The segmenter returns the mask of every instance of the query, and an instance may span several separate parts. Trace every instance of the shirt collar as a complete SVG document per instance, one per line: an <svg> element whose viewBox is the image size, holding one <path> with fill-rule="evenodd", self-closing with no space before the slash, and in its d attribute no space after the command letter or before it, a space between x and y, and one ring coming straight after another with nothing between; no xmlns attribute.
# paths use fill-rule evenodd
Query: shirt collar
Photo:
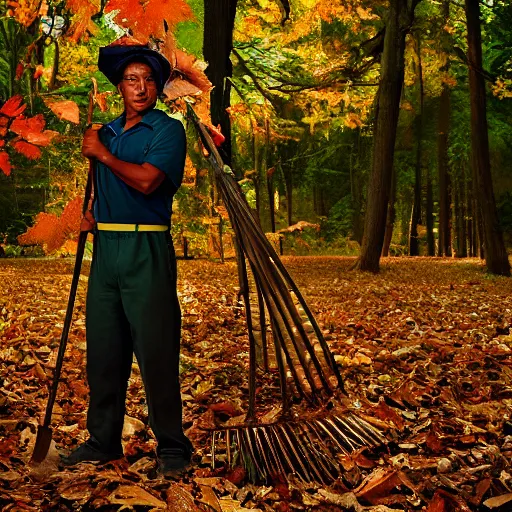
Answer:
<svg viewBox="0 0 512 512"><path fill-rule="evenodd" d="M106 124L106 127L116 136L120 135L123 131L123 128L125 124L126 113L124 111L119 117L109 123ZM147 127L153 131L154 127L152 123L154 107L145 114L141 120L134 126L143 126Z"/></svg>

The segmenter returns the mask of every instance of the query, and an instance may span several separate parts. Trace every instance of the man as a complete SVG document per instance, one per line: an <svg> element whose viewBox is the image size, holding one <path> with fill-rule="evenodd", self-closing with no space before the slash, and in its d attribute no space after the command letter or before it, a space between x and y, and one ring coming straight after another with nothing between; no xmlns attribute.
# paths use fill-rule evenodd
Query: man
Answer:
<svg viewBox="0 0 512 512"><path fill-rule="evenodd" d="M192 447L182 430L182 409L179 382L179 352L181 315L176 288L176 262L169 230L172 199L182 180L186 151L185 133L182 124L159 110L154 109L157 99L170 75L170 63L160 54L143 45L111 46L100 49L98 67L118 89L124 103L124 111L121 116L97 131L90 129L85 133L82 150L83 155L95 161L94 177L95 193L94 206L95 236L86 307L87 355L87 375L90 391L87 425L90 437L64 460L67 465L86 461L105 462L123 457L121 442L127 386L134 352L137 358L145 388L149 414L149 421L158 443L157 450L160 471L164 474L178 472L190 463ZM89 229L94 221L89 217L83 223L83 229Z"/></svg>

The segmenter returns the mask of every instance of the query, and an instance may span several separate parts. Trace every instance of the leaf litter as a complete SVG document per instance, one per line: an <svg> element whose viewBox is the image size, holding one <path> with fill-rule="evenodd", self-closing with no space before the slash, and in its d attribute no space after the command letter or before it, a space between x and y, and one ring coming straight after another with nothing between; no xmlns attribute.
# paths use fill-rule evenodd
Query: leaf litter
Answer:
<svg viewBox="0 0 512 512"><path fill-rule="evenodd" d="M209 428L243 422L248 400L248 340L243 312L237 300L238 285L235 262L220 264L201 260L179 262L179 291L183 314L181 374L185 429L197 449L195 462L179 481L162 480L156 473L155 440L147 425L147 409L138 366L134 363L129 386L123 443L126 458L100 466L84 463L72 468L58 467L58 453L66 453L86 438L87 387L85 377L85 299L88 265L84 265L52 424L54 441L47 461L39 468L28 467L38 425L44 412L62 327L73 263L66 259L8 260L0 261L0 425L0 510L167 510L171 511L316 510L386 511L391 510L461 511L508 510L512 500L512 426L511 422L512 398L512 281L487 275L478 260L387 259L379 276L349 270L354 259L325 257L288 257L283 259L308 301L340 366L348 395L345 402L388 435L389 445L378 451L361 450L338 457L345 473L330 487L277 477L270 482L248 483L243 467L210 469ZM278 413L278 382L275 374L263 377L258 395L261 420L273 421Z"/></svg>

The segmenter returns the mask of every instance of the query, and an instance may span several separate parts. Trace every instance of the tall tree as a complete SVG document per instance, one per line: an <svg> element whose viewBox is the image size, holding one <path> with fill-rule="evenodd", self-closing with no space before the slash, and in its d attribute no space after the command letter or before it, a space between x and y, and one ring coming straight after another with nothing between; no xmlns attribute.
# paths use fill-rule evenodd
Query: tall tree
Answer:
<svg viewBox="0 0 512 512"><path fill-rule="evenodd" d="M238 0L204 0L204 31L203 54L208 65L205 72L213 87L211 94L211 117L213 125L220 125L225 140L221 147L225 163L231 166L232 160L231 135L231 122L227 109L230 105L232 66L230 58L233 46L233 30Z"/></svg>
<svg viewBox="0 0 512 512"><path fill-rule="evenodd" d="M488 131L486 108L486 92L484 78L482 71L482 51L479 0L465 0L465 6L467 22L468 55L471 113L471 131L472 147L474 154L474 162L476 166L477 188L483 223L484 247L486 266L491 273L501 275L510 276L510 266L497 213L490 166Z"/></svg>
<svg viewBox="0 0 512 512"><path fill-rule="evenodd" d="M381 77L378 91L374 127L373 165L368 190L364 232L360 257L357 264L358 268L365 271L378 272L380 258L384 240L388 204L390 192L395 142L399 111L400 98L404 79L404 62L405 38L414 18L414 11L420 0L390 0L387 15L383 52L381 59Z"/></svg>
<svg viewBox="0 0 512 512"><path fill-rule="evenodd" d="M443 82L439 105L438 138L437 144L438 152L438 177L439 199L438 250L437 256L451 256L451 249L450 206L451 202L450 191L451 186L450 182L448 148L448 136L450 124L450 113L451 107L450 86L445 82ZM448 34L443 30L440 38L441 48L445 55L445 62L440 71L443 73L447 73L449 69L449 61L448 54L450 43ZM450 12L450 7L449 0L444 0L442 7L443 18L446 26Z"/></svg>
<svg viewBox="0 0 512 512"><path fill-rule="evenodd" d="M418 80L419 89L418 93L419 97L419 111L416 117L416 154L415 177L414 194L410 225L409 238L409 256L419 256L418 224L421 224L421 193L422 187L421 183L422 175L422 154L423 132L424 98L424 89L421 50L421 42L420 35L417 35L415 39L418 62L417 67Z"/></svg>

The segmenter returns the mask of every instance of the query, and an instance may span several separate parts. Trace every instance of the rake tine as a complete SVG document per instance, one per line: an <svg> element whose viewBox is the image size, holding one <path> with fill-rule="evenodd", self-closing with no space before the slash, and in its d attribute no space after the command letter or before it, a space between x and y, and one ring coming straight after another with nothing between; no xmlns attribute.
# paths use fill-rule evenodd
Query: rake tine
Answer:
<svg viewBox="0 0 512 512"><path fill-rule="evenodd" d="M279 474L279 469L273 466L270 456L269 455L267 459L267 451L264 446L261 437L260 438L261 427L259 427L254 429L255 436L257 444L260 450L263 457L263 460L268 470L267 474L270 476L271 475Z"/></svg>
<svg viewBox="0 0 512 512"><path fill-rule="evenodd" d="M260 466L258 458L255 452L254 451L249 427L242 430L245 432L246 436L246 442L248 445L252 460L253 461L257 471L259 474L261 478L266 479L266 474L265 469Z"/></svg>
<svg viewBox="0 0 512 512"><path fill-rule="evenodd" d="M305 438L301 440L303 443L301 447L304 454L310 467L323 485L327 483L324 478L325 473L323 473L322 468L318 466L318 462L317 460L318 456L318 452L312 443L310 438L307 436L302 436Z"/></svg>
<svg viewBox="0 0 512 512"><path fill-rule="evenodd" d="M211 458L212 456L211 465L212 470L215 470L215 460L216 444L215 446L216 440L216 431L213 431L212 434L212 439L211 443L212 449L212 453Z"/></svg>
<svg viewBox="0 0 512 512"><path fill-rule="evenodd" d="M227 459L228 467L232 467L231 447L231 433L229 429L226 432L226 445Z"/></svg>
<svg viewBox="0 0 512 512"><path fill-rule="evenodd" d="M347 434L350 433L353 440L360 443L360 445L369 445L373 444L372 440L368 439L368 435L357 423L349 421L349 418L342 418L334 416L328 419L329 423L337 426L337 428L341 430Z"/></svg>
<svg viewBox="0 0 512 512"><path fill-rule="evenodd" d="M302 451L300 448L300 444L294 435L293 430L288 434L284 425L279 424L278 427L282 432L296 460L301 468L303 477L306 481L310 482L312 479L307 469L301 460L303 460ZM290 435L294 437L295 443L291 442ZM297 452L296 447L300 452L300 454Z"/></svg>
<svg viewBox="0 0 512 512"><path fill-rule="evenodd" d="M362 446L366 445L365 439L359 435L359 434L342 420L340 420L340 425L333 421L333 419L329 417L325 418L324 417L324 421L340 434L345 436L347 440L351 440L355 445L355 449L359 448Z"/></svg>
<svg viewBox="0 0 512 512"><path fill-rule="evenodd" d="M369 436L373 438L373 439L377 445L383 444L386 442L386 438L382 435L380 431L374 427L369 423L363 419L351 414L346 417L345 420L355 426L356 425ZM334 418L338 418L335 415Z"/></svg>
<svg viewBox="0 0 512 512"><path fill-rule="evenodd" d="M295 472L292 461L291 460L286 449L283 445L280 437L277 432L275 425L270 425L270 430L277 442L280 450L284 457L289 472Z"/></svg>
<svg viewBox="0 0 512 512"><path fill-rule="evenodd" d="M312 450L316 456L319 464L331 482L335 480L338 477L339 473L336 462L332 457L329 448L322 438L318 436L317 432L313 429L310 428L308 424L300 423L303 433L310 439ZM323 450L318 450L313 443L313 438L322 446Z"/></svg>
<svg viewBox="0 0 512 512"><path fill-rule="evenodd" d="M275 446L274 447L274 442L273 438L271 434L271 427L268 432L267 429L268 427L262 427L263 433L269 446L276 463L279 468L279 473L286 476L287 473L283 465L282 466L281 458Z"/></svg>
<svg viewBox="0 0 512 512"><path fill-rule="evenodd" d="M334 435L328 427L322 423L322 420L316 420L317 425L322 428L329 437L333 440L343 453L348 454L354 450L358 448L353 445L351 441L342 433L338 429L337 431L340 436L343 440L349 447L343 446L339 440L338 436Z"/></svg>

